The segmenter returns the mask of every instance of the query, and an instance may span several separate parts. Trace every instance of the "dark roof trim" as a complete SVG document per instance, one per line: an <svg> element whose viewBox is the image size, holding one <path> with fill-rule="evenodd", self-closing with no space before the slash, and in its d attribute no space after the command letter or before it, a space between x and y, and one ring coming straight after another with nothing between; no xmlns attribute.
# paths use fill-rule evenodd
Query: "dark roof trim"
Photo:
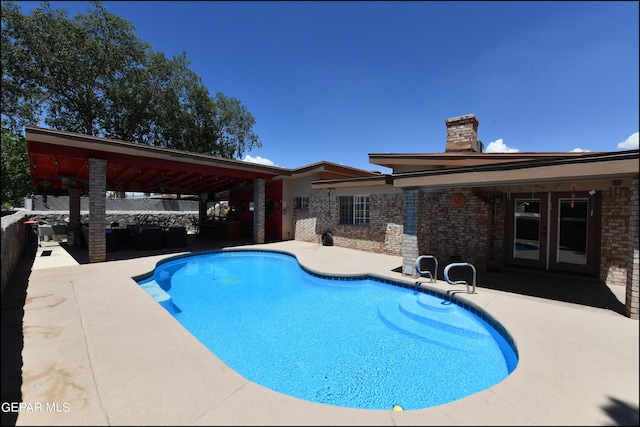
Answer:
<svg viewBox="0 0 640 427"><path fill-rule="evenodd" d="M412 165L418 167L427 165L434 166L440 166L455 167L456 164L477 165L519 161L526 161L540 159L577 157L584 156L588 152L517 152L497 153L475 152L463 151L465 152L450 152L439 153L369 153L369 163L388 167L393 169L394 166L407 165Z"/></svg>
<svg viewBox="0 0 640 427"><path fill-rule="evenodd" d="M312 189L347 187L369 186L388 185L393 185L393 180L391 175L385 175L379 174L379 176L338 179L324 180L312 181L311 184Z"/></svg>
<svg viewBox="0 0 640 427"><path fill-rule="evenodd" d="M639 150L628 150L628 151L588 154L578 157L568 157L512 162L462 167L456 167L443 169L424 171L396 173L391 176L395 178L424 177L452 174L458 174L472 172L486 172L511 171L548 166L557 166L583 164L589 164L612 161L635 159L639 158Z"/></svg>

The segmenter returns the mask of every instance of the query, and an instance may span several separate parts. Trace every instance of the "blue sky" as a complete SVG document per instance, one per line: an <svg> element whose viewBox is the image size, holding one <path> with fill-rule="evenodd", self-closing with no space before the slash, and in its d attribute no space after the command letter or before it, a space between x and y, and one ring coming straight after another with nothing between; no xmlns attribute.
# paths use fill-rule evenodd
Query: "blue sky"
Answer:
<svg viewBox="0 0 640 427"><path fill-rule="evenodd" d="M389 174L389 169L368 163L368 153L441 153L445 150L446 119L472 113L479 119L478 136L487 151L553 152L558 151L614 151L638 148L639 110L639 3L635 1L473 2L348 2L332 1L310 2L105 1L107 10L132 22L139 37L170 58L185 51L194 72L199 75L213 96L217 91L241 101L256 119L255 131L264 146L246 153L243 159L293 169L323 160ZM86 12L89 2L51 2L53 8L65 8L71 15ZM19 2L25 14L40 2Z"/></svg>

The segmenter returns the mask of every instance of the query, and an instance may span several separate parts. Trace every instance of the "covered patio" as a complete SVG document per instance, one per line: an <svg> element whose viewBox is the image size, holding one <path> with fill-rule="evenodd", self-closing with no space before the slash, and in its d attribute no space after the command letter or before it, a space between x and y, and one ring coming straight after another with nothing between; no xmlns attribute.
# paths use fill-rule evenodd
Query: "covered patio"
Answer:
<svg viewBox="0 0 640 427"><path fill-rule="evenodd" d="M280 185L279 179L292 173L287 169L171 149L147 146L124 141L96 137L35 127L26 127L26 138L33 186L51 194L69 193L70 234L75 235L81 231L80 212L80 197L83 192L89 192L89 228L87 245L90 263L107 261L107 241L105 231L108 225L105 218L106 191L122 192L169 193L184 196L197 196L199 203L199 222L204 223L207 216L207 203L213 199L215 194L239 187L253 189L253 216L252 239L254 243L265 243L265 185Z"/></svg>

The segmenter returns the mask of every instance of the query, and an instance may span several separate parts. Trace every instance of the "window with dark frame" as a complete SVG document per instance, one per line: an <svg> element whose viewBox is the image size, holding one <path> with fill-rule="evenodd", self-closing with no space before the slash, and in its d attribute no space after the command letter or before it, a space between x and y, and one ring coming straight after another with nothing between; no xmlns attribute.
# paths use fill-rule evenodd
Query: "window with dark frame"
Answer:
<svg viewBox="0 0 640 427"><path fill-rule="evenodd" d="M370 195L356 195L354 196L339 196L339 223L343 225L370 225Z"/></svg>
<svg viewBox="0 0 640 427"><path fill-rule="evenodd" d="M308 197L297 196L293 198L294 204L294 209L308 209Z"/></svg>

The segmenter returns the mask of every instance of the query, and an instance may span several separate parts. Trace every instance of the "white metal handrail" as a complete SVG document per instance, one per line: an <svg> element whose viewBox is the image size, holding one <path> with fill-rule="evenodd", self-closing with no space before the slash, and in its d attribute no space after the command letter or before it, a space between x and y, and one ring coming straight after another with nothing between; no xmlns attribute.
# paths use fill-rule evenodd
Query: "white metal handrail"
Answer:
<svg viewBox="0 0 640 427"><path fill-rule="evenodd" d="M476 284L476 269L472 264L468 263L451 263L446 266L444 270L444 278L446 282L452 285L464 284L467 288L467 293L475 294ZM450 280L449 275L449 270L456 267L470 267L473 272L473 291L469 293L469 285L465 280L458 281L454 281Z"/></svg>
<svg viewBox="0 0 640 427"><path fill-rule="evenodd" d="M436 257L431 255L422 255L417 258L415 262L415 266L416 272L420 275L428 275L431 279L431 283L435 283L438 270L438 261ZM433 274L428 270L424 271L420 269L420 262L424 259L433 259L435 263L434 273Z"/></svg>

